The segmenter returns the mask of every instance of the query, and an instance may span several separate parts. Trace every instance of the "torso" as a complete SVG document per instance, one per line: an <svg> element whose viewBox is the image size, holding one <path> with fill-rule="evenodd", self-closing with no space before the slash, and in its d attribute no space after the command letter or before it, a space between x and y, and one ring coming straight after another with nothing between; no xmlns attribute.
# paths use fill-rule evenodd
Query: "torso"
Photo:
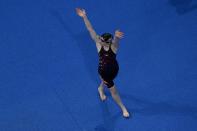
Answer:
<svg viewBox="0 0 197 131"><path fill-rule="evenodd" d="M116 55L112 49L110 45L108 48L107 48L103 46L102 46L99 52L99 61L100 65L104 66L105 65L109 65L117 63L116 56Z"/></svg>
<svg viewBox="0 0 197 131"><path fill-rule="evenodd" d="M111 45L107 47L103 46L101 46L99 52L98 51L99 56L99 60L98 71L101 77L106 80L113 80L117 74L119 69L119 67L118 63L116 59L116 53L111 49L113 49L112 47L112 43Z"/></svg>

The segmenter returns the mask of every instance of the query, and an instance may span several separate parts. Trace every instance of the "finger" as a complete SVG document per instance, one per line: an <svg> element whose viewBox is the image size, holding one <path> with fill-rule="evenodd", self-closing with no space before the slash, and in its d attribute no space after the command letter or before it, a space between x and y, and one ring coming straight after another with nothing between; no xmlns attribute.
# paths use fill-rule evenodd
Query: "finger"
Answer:
<svg viewBox="0 0 197 131"><path fill-rule="evenodd" d="M121 33L118 35L122 36L125 34Z"/></svg>
<svg viewBox="0 0 197 131"><path fill-rule="evenodd" d="M80 13L80 9L76 9L76 12L79 13Z"/></svg>
<svg viewBox="0 0 197 131"><path fill-rule="evenodd" d="M119 38L123 38L123 36L119 36Z"/></svg>
<svg viewBox="0 0 197 131"><path fill-rule="evenodd" d="M122 35L118 36L122 38L124 36Z"/></svg>
<svg viewBox="0 0 197 131"><path fill-rule="evenodd" d="M82 9L82 11L85 15L86 13L85 9Z"/></svg>
<svg viewBox="0 0 197 131"><path fill-rule="evenodd" d="M119 36L123 36L125 34L120 33L116 34Z"/></svg>
<svg viewBox="0 0 197 131"><path fill-rule="evenodd" d="M118 35L123 35L123 33L119 33Z"/></svg>
<svg viewBox="0 0 197 131"><path fill-rule="evenodd" d="M125 33L121 32L116 32L117 35L123 35Z"/></svg>
<svg viewBox="0 0 197 131"><path fill-rule="evenodd" d="M119 35L120 38L121 36L121 38L125 35Z"/></svg>
<svg viewBox="0 0 197 131"><path fill-rule="evenodd" d="M78 11L82 10L80 8L76 8L77 12Z"/></svg>
<svg viewBox="0 0 197 131"><path fill-rule="evenodd" d="M123 34L123 32L117 32L117 34Z"/></svg>

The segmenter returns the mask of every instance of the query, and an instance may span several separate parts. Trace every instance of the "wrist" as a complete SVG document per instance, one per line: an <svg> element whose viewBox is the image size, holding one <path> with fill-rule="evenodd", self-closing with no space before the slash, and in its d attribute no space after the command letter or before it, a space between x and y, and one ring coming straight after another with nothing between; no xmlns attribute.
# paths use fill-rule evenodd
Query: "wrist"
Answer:
<svg viewBox="0 0 197 131"><path fill-rule="evenodd" d="M86 19L88 17L85 15L84 14L83 19Z"/></svg>

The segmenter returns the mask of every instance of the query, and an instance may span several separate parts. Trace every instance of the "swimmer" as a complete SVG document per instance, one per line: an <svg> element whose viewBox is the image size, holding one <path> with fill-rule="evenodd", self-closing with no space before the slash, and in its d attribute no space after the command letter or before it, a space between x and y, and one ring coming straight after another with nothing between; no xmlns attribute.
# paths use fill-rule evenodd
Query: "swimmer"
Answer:
<svg viewBox="0 0 197 131"><path fill-rule="evenodd" d="M122 111L122 115L126 118L130 117L129 116L129 113L126 108L124 104L122 102L119 94L114 83L114 79L115 79L118 73L119 69L118 60L117 62L116 56L118 48L118 44L120 39L123 38L124 33L116 29L114 37L111 33L104 33L101 35L97 35L97 34L93 28L86 14L86 12L84 9L76 8L76 13L83 19L88 31L89 31L91 37L94 41L96 44L97 49L99 57L98 71L99 77L100 75L101 82L100 86L98 88L99 95L101 100L103 101L106 100L106 96L104 92L104 85L106 85L109 90L114 101L115 101Z"/></svg>

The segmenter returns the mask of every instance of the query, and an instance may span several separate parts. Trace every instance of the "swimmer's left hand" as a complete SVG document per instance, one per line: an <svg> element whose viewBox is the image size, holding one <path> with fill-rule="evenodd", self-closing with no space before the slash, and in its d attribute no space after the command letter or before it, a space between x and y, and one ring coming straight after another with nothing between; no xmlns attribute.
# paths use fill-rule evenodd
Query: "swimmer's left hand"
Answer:
<svg viewBox="0 0 197 131"><path fill-rule="evenodd" d="M118 30L116 30L115 33L115 37L117 37L121 39L122 37L123 39L124 33Z"/></svg>

